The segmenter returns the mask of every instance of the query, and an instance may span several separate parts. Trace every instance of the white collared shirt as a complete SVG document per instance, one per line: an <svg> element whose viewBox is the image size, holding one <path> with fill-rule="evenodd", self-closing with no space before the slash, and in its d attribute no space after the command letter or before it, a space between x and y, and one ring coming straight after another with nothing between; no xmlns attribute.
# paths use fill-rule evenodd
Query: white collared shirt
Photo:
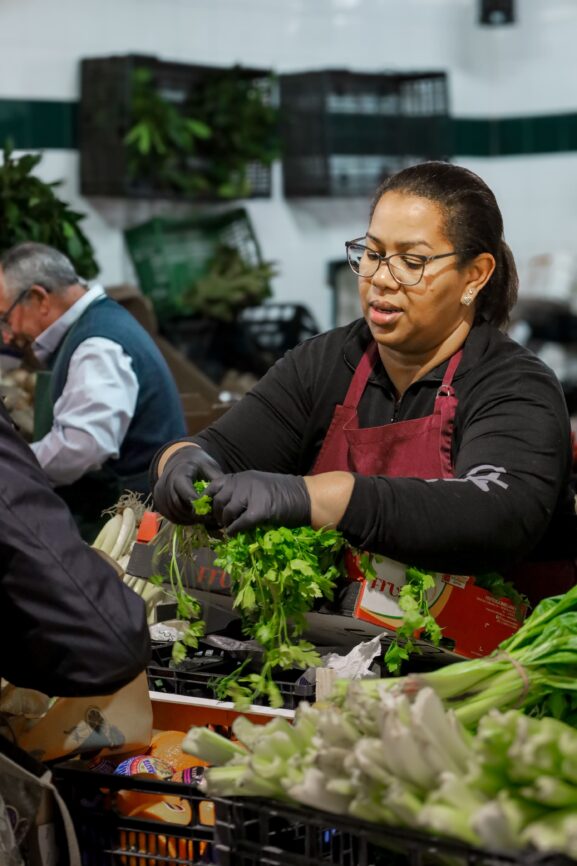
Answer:
<svg viewBox="0 0 577 866"><path fill-rule="evenodd" d="M92 337L82 342L71 355L67 378L62 393L54 404L52 429L41 439L31 445L37 459L54 485L65 485L74 482L88 472L98 469L108 460L119 457L120 448L134 414L139 390L139 385L130 357L117 342L101 337ZM57 348L66 334L89 305L105 295L103 288L97 285L90 289L36 339L31 348L38 359L44 364Z"/></svg>

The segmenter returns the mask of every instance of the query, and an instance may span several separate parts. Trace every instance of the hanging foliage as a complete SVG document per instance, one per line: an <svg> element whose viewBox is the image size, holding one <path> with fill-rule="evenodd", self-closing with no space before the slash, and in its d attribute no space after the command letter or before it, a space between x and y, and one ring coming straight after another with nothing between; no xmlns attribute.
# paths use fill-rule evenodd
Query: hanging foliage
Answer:
<svg viewBox="0 0 577 866"><path fill-rule="evenodd" d="M85 279L93 279L99 272L92 245L80 227L84 215L70 208L67 202L60 199L55 192L61 181L48 183L34 175L33 171L42 159L41 154L28 154L18 157L13 156L13 145L8 140L3 148L3 163L0 167L0 253L21 242L34 241L56 248L70 259L78 275Z"/></svg>

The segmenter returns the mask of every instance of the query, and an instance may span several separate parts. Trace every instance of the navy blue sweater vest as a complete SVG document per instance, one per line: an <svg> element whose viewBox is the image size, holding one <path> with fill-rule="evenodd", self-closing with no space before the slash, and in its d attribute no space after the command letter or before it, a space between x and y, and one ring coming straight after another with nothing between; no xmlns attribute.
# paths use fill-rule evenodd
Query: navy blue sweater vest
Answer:
<svg viewBox="0 0 577 866"><path fill-rule="evenodd" d="M119 476L125 478L146 472L155 452L167 442L185 435L186 429L181 403L172 375L162 355L151 337L130 313L110 298L106 297L96 301L89 306L63 340L52 361L52 403L56 402L63 390L66 380L71 356L80 344L89 338L100 337L117 342L130 357L139 385L139 389L135 412L121 447L118 459L107 461L105 466Z"/></svg>

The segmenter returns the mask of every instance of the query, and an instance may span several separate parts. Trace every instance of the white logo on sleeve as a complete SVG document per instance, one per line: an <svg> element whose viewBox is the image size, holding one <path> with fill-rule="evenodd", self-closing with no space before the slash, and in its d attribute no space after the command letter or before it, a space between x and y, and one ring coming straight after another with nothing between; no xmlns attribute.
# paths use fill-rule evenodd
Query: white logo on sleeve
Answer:
<svg viewBox="0 0 577 866"><path fill-rule="evenodd" d="M482 492L490 492L489 484L493 484L507 490L509 485L505 481L501 480L501 476L506 473L505 467L498 467L488 464L484 464L471 469L464 478L444 479L430 479L432 482L440 480L456 482L471 482L477 486Z"/></svg>

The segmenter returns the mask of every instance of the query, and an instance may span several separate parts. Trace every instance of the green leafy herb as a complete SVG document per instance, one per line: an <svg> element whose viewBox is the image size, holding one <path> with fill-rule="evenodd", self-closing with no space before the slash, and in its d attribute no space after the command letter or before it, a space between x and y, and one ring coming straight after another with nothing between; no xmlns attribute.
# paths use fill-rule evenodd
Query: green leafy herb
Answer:
<svg viewBox="0 0 577 866"><path fill-rule="evenodd" d="M255 79L245 74L240 66L217 71L199 81L190 94L188 108L195 117L206 119L212 130L211 140L199 143L199 154L205 158L205 170L210 186L220 198L245 197L251 193L250 168L251 163L271 164L280 154L278 130L278 111L270 102L271 79L267 76Z"/></svg>
<svg viewBox="0 0 577 866"><path fill-rule="evenodd" d="M305 615L319 598L331 598L337 577L342 573L341 554L346 542L337 530L315 530L308 526L291 529L284 527L257 527L232 537L212 538L203 525L183 527L167 524L162 532L168 532L169 538L159 549L171 553L169 573L173 593L177 601L177 616L190 624L184 638L174 647L173 660L182 660L184 645L194 646L203 632L202 624L198 620L200 605L184 588L179 564L194 557L198 547L212 548L217 556L215 563L230 575L235 607L239 610L245 634L259 643L263 650L263 661L260 673L246 673L247 661L218 683L217 694L220 698L230 697L240 706L246 706L258 696L266 696L271 706L282 706L282 696L273 676L275 669L306 668L320 665L320 658L313 645L301 638L306 625ZM191 502L197 514L210 513L210 498L204 495ZM203 480L194 483L196 491L201 494L207 485Z"/></svg>
<svg viewBox="0 0 577 866"><path fill-rule="evenodd" d="M416 635L430 641L433 645L438 646L443 633L430 612L426 593L434 587L435 573L409 566L406 571L406 582L400 591L398 604L403 614L401 625L397 630L385 654L385 663L390 673L399 673L402 663L407 660L411 654L420 650L414 641ZM504 579L502 575L493 572L475 576L475 583L500 598L504 597L510 599L515 605L518 619L522 619L522 613L529 604L528 599L517 590L511 582Z"/></svg>
<svg viewBox="0 0 577 866"><path fill-rule="evenodd" d="M229 695L246 702L264 694L272 706L282 706L282 697L272 675L275 669L306 668L320 665L320 658L313 645L300 638L306 626L305 616L319 597L331 598L336 580L340 573L339 554L345 543L341 534L335 530L315 530L307 526L293 528L263 526L213 543L217 558L216 563L231 576L231 587L235 605L241 613L245 634L259 643L264 651L261 672L246 674L238 671L225 682L223 689Z"/></svg>
<svg viewBox="0 0 577 866"><path fill-rule="evenodd" d="M192 502L193 509L197 515L202 516L210 514L212 507L211 503L212 501L210 497L206 495L204 495L193 501Z"/></svg>
<svg viewBox="0 0 577 866"><path fill-rule="evenodd" d="M406 582L400 591L398 604L403 614L402 622L388 648L385 655L385 662L388 669L391 673L398 673L403 662L409 658L410 654L418 649L414 639L416 634L428 639L437 647L442 634L441 629L430 612L428 603L427 594L429 590L433 589L435 582L434 574L414 567L408 567L405 574Z"/></svg>
<svg viewBox="0 0 577 866"><path fill-rule="evenodd" d="M170 592L177 603L177 618L187 623L187 629L182 638L173 644L172 658L175 663L183 661L187 653L187 647L197 648L199 638L204 634L204 623L201 619L201 605L195 597L189 594L184 585L180 564L195 558L198 548L209 546L209 535L202 525L182 526L166 524L159 533L156 553L157 557L165 553L169 553L168 577L170 585ZM161 575L154 575L150 580L157 585L161 584L165 581Z"/></svg>

